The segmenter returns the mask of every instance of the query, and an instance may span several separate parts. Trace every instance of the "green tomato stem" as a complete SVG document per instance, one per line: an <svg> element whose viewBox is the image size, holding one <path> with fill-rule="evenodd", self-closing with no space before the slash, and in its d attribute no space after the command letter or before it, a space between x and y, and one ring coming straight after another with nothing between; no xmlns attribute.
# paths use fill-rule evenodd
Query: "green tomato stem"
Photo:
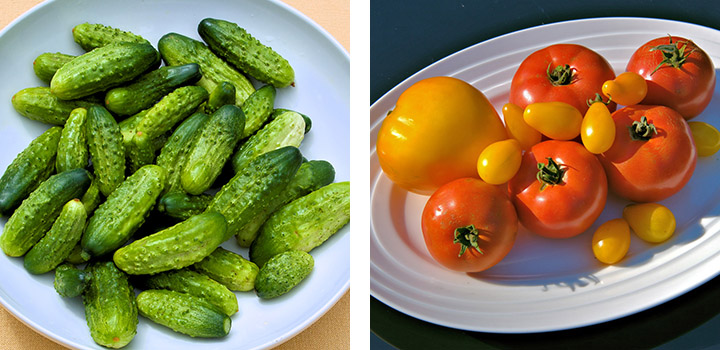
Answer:
<svg viewBox="0 0 720 350"><path fill-rule="evenodd" d="M642 116L640 121L634 121L631 126L628 127L631 138L636 141L647 141L651 139L654 134L657 134L657 130L654 124L648 122L646 116Z"/></svg>
<svg viewBox="0 0 720 350"><path fill-rule="evenodd" d="M474 227L474 225L468 225L470 226L460 227L455 229L454 234L454 238L453 243L461 245L460 251L457 257L461 257L466 251L468 247L472 247L481 254L485 253L478 247L479 230Z"/></svg>
<svg viewBox="0 0 720 350"><path fill-rule="evenodd" d="M668 36L670 37L670 44L660 45L650 48L650 51L659 51L664 55L663 59L655 68L650 75L654 74L658 70L665 65L671 66L675 68L680 68L684 64L687 59L697 48L694 48L685 54L685 50L687 47L687 42L679 42L675 44L672 43L672 36ZM682 46L678 47L678 46L678 44L682 43Z"/></svg>
<svg viewBox="0 0 720 350"><path fill-rule="evenodd" d="M536 176L541 185L540 191L544 190L548 185L557 185L562 183L563 176L565 172L565 169L562 169L551 157L547 157L548 163L546 164L542 163L538 163L538 172Z"/></svg>
<svg viewBox="0 0 720 350"><path fill-rule="evenodd" d="M554 70L550 71L551 64L548 65L546 72L548 78L553 86L568 85L573 82L574 76L574 69L567 65L561 65L557 66Z"/></svg>

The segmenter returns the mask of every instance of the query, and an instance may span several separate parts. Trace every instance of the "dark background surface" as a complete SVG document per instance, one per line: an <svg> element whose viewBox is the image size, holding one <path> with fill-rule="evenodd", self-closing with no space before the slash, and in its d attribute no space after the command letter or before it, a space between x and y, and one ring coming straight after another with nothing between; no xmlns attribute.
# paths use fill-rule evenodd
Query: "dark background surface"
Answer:
<svg viewBox="0 0 720 350"><path fill-rule="evenodd" d="M371 0L371 104L396 85L423 68L453 53L488 39L518 30L550 23L583 18L606 17L644 17L668 19L698 24L720 30L720 3L713 1L623 1L611 0L599 2L546 0L542 1L419 0L413 1ZM514 349L596 349L654 348L661 349L720 349L720 276L696 289L660 306L617 320L593 326L558 332L514 335L467 332L434 325L397 312L371 297L371 348L379 350L395 347L402 349L469 348Z"/></svg>

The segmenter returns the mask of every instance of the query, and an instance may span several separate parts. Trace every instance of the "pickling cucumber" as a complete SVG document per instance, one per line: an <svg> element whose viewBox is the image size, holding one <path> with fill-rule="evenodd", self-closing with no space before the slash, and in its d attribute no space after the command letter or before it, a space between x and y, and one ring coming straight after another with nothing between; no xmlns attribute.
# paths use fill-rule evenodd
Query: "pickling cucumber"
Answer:
<svg viewBox="0 0 720 350"><path fill-rule="evenodd" d="M78 108L73 110L63 128L57 148L56 167L57 172L61 172L77 168L84 168L88 165L89 155L86 132L87 109L83 108Z"/></svg>
<svg viewBox="0 0 720 350"><path fill-rule="evenodd" d="M253 92L243 104L242 107L244 113L246 117L246 122L242 137L243 138L249 137L259 130L271 115L273 110L276 93L276 89L271 85L266 85Z"/></svg>
<svg viewBox="0 0 720 350"><path fill-rule="evenodd" d="M198 112L192 115L182 122L175 130L170 137L168 141L162 148L156 160L156 164L166 169L168 174L168 184L165 192L169 192L177 190L182 191L180 180L181 171L186 161L195 139L199 136L204 126L209 118L207 114Z"/></svg>
<svg viewBox="0 0 720 350"><path fill-rule="evenodd" d="M261 267L255 283L255 289L258 296L264 299L268 299L277 297L287 293L309 275L314 266L314 260L311 255L303 251L297 250L291 250L280 253L274 256Z"/></svg>
<svg viewBox="0 0 720 350"><path fill-rule="evenodd" d="M179 190L174 191L171 191L163 195L158 202L158 206L157 208L160 213L179 220L185 220L193 216L204 212L207 207L214 196L209 194L191 195Z"/></svg>
<svg viewBox="0 0 720 350"><path fill-rule="evenodd" d="M233 252L219 247L205 258L192 266L195 270L200 272L221 283L229 289L233 291L249 291L254 289L255 282L259 269L257 265L252 262Z"/></svg>
<svg viewBox="0 0 720 350"><path fill-rule="evenodd" d="M279 148L287 146L299 147L304 137L304 120L300 114L293 112L286 112L276 118L247 140L232 157L232 163L233 169L237 172L245 166L250 161L260 155Z"/></svg>
<svg viewBox="0 0 720 350"><path fill-rule="evenodd" d="M62 100L51 93L49 87L31 87L18 91L12 98L12 105L17 112L28 119L39 121L48 124L63 126L73 110L80 107L88 108L96 103L83 100Z"/></svg>
<svg viewBox="0 0 720 350"><path fill-rule="evenodd" d="M137 297L137 304L140 315L180 333L188 335L192 337L213 338L226 336L230 331L232 322L230 318L217 307L205 299L195 296L170 290L155 289L142 291Z"/></svg>
<svg viewBox="0 0 720 350"><path fill-rule="evenodd" d="M76 57L76 56L60 53L52 53L48 52L40 55L33 61L33 68L36 75L42 80L47 83L49 83L56 72L62 66Z"/></svg>
<svg viewBox="0 0 720 350"><path fill-rule="evenodd" d="M150 44L147 40L140 36L127 31L112 27L100 24L83 23L75 26L72 30L72 34L75 42L79 44L85 51L90 51L97 48L105 46L112 43L120 42L145 43Z"/></svg>
<svg viewBox="0 0 720 350"><path fill-rule="evenodd" d="M295 111L289 109L281 108L275 108L267 119L268 124L270 122L279 116L287 112L292 111L297 113L301 115L303 118L305 122L305 134L306 134L311 130L312 126L312 121L310 117L305 114Z"/></svg>
<svg viewBox="0 0 720 350"><path fill-rule="evenodd" d="M175 125L194 113L197 109L208 97L208 93L204 88L197 86L184 86L176 89L172 92L164 97L146 112L144 116L138 123L135 131L143 134L149 140L154 139L171 130Z"/></svg>
<svg viewBox="0 0 720 350"><path fill-rule="evenodd" d="M211 91L207 102L204 108L205 113L211 114L221 107L227 104L235 105L236 98L235 87L232 83L228 82L223 82L217 85L213 91Z"/></svg>
<svg viewBox="0 0 720 350"><path fill-rule="evenodd" d="M103 106L94 106L89 108L87 112L86 131L89 152L92 158L93 168L98 186L103 195L108 196L122 183L125 178L125 152L122 140L122 136L120 129L113 116Z"/></svg>
<svg viewBox="0 0 720 350"><path fill-rule="evenodd" d="M89 271L79 269L71 264L65 263L60 265L55 269L54 288L59 295L63 297L76 297L81 295L87 287L91 278Z"/></svg>

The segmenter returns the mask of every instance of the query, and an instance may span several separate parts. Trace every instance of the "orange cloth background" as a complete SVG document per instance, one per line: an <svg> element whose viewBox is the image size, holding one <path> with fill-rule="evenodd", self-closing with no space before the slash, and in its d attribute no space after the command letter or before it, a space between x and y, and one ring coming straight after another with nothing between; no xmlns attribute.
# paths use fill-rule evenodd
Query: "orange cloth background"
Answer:
<svg viewBox="0 0 720 350"><path fill-rule="evenodd" d="M337 304L315 323L298 335L275 349L350 349L350 293L348 292L339 300ZM327 31L348 51L350 47L350 0L282 0L287 4L295 8L313 20ZM3 307L0 305L0 349L7 350L33 350L37 349L50 350L67 349L36 332L19 321ZM33 0L2 0L0 8L0 29L4 28L13 20L34 6L43 1Z"/></svg>

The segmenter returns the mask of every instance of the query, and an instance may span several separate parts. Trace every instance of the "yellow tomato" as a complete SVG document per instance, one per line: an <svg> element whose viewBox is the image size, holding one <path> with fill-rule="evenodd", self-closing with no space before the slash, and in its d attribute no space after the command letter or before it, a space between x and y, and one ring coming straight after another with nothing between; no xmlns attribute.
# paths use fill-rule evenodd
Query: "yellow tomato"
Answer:
<svg viewBox="0 0 720 350"><path fill-rule="evenodd" d="M720 148L720 132L713 126L704 122L690 121L689 124L692 134L694 143L696 147L698 156L710 156L716 153Z"/></svg>
<svg viewBox="0 0 720 350"><path fill-rule="evenodd" d="M388 178L405 189L422 194L429 194L442 185L452 180L463 177L477 177L477 159L485 147L494 142L506 139L506 134L503 123L494 108L485 96L473 86L459 79L448 77L433 77L415 83L402 93L397 102L395 108L384 120L379 131L376 144L379 163Z"/></svg>
<svg viewBox="0 0 720 350"><path fill-rule="evenodd" d="M542 134L527 124L523 118L523 109L515 104L507 103L502 108L502 112L508 137L518 141L524 150L529 150L534 145L542 141Z"/></svg>
<svg viewBox="0 0 720 350"><path fill-rule="evenodd" d="M516 174L520 167L522 159L522 150L521 145L516 139L509 139L490 144L483 150L478 159L477 164L477 170L481 179L487 183L495 185L506 183Z"/></svg>
<svg viewBox="0 0 720 350"><path fill-rule="evenodd" d="M619 218L607 221L598 227L593 236L592 241L592 247L593 253L598 260L606 264L614 264L621 260L627 253L629 249L631 240L630 228L626 220Z"/></svg>
<svg viewBox="0 0 720 350"><path fill-rule="evenodd" d="M647 83L644 77L634 72L626 72L620 74L613 80L609 80L604 83L602 87L602 91L604 95L619 104L627 106L640 103L645 97L647 93Z"/></svg>
<svg viewBox="0 0 720 350"><path fill-rule="evenodd" d="M528 105L525 109L523 115L524 121L533 128L549 138L557 140L571 140L575 138L579 135L583 118L582 114L572 105L562 102L536 102Z"/></svg>
<svg viewBox="0 0 720 350"><path fill-rule="evenodd" d="M640 204L632 204L625 207L623 211L623 217L629 224L638 237L648 242L655 243L660 243L670 238L674 233L676 226L676 221L673 213L666 207L657 203L642 203Z"/></svg>
<svg viewBox="0 0 720 350"><path fill-rule="evenodd" d="M615 124L611 114L606 105L601 102L596 102L591 105L586 113L581 125L581 138L583 143L588 151L594 154L599 154L608 150L613 144L615 137Z"/></svg>

